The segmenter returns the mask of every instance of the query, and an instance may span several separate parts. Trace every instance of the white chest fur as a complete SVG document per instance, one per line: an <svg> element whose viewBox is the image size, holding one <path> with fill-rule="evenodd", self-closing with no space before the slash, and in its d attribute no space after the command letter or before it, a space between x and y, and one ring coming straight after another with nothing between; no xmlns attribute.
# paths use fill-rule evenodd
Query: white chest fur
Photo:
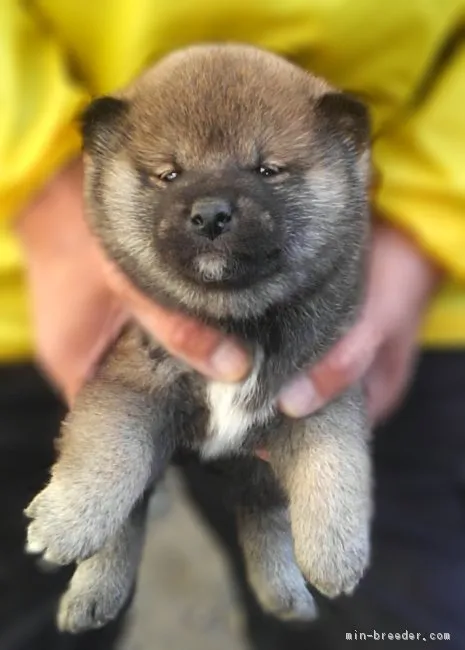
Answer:
<svg viewBox="0 0 465 650"><path fill-rule="evenodd" d="M207 458L212 458L237 449L254 426L264 425L273 415L273 405L271 400L260 408L253 411L246 407L257 386L257 378L261 363L256 363L253 371L243 384L228 384L217 382L210 382L207 387L207 402L210 412L207 435L207 439L202 448L202 455Z"/></svg>

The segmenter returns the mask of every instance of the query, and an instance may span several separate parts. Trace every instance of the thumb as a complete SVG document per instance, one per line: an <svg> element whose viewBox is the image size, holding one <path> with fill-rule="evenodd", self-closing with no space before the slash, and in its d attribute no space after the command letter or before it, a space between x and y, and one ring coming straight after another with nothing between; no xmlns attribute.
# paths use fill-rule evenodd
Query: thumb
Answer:
<svg viewBox="0 0 465 650"><path fill-rule="evenodd" d="M152 333L155 339L168 351L204 375L217 380L234 382L242 379L250 372L251 360L245 350L233 339L189 316L158 305L135 289L127 278L109 262L105 261L105 271L110 285L133 315L147 331Z"/></svg>
<svg viewBox="0 0 465 650"><path fill-rule="evenodd" d="M360 321L330 350L324 358L306 372L298 376L282 389L278 397L278 405L282 412L291 417L296 418L304 417L321 408L339 394L362 378L373 362L380 343L380 335L374 331L369 320L365 319Z"/></svg>

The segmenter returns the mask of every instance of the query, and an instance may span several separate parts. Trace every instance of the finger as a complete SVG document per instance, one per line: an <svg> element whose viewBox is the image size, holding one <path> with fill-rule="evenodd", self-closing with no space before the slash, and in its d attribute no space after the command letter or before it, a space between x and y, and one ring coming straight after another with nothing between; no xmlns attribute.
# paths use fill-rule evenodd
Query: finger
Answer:
<svg viewBox="0 0 465 650"><path fill-rule="evenodd" d="M130 311L146 330L153 333L154 337L171 353L207 377L219 380L232 382L241 380L247 375L251 367L251 360L245 349L233 339L187 315L164 308L143 296L120 272L108 264L106 270L110 284L128 307Z"/></svg>
<svg viewBox="0 0 465 650"><path fill-rule="evenodd" d="M79 323L79 328L70 326L65 331L63 337L51 337L48 331L41 333L39 326L37 333L37 361L58 391L65 399L68 405L72 404L76 395L84 383L92 377L102 357L118 336L127 319L127 315L115 301L106 300L102 297L103 313L97 314L97 318Z"/></svg>
<svg viewBox="0 0 465 650"><path fill-rule="evenodd" d="M372 426L378 424L392 414L402 400L409 384L413 371L416 348L414 337L402 341L396 340L391 341L381 349L376 361L370 369L366 376L367 411Z"/></svg>
<svg viewBox="0 0 465 650"><path fill-rule="evenodd" d="M236 342L217 331L189 317L159 307L146 306L134 307L133 312L136 317L148 331L154 332L158 341L170 352L203 374L211 378L224 381L234 382L243 379L250 369L250 361L246 353Z"/></svg>
<svg viewBox="0 0 465 650"><path fill-rule="evenodd" d="M387 412L391 397L387 392L390 392L385 371L385 370L375 363L368 373L365 379L365 393L368 419L372 427L377 425L383 419L383 415Z"/></svg>
<svg viewBox="0 0 465 650"><path fill-rule="evenodd" d="M365 317L344 337L336 344L324 358L307 372L300 375L288 384L280 393L278 400L278 405L282 412L291 417L298 418L307 416L319 409L344 390L362 378L372 363L381 339L381 333L373 328L371 319Z"/></svg>
<svg viewBox="0 0 465 650"><path fill-rule="evenodd" d="M75 372L64 385L64 391L67 402L71 407L76 395L85 382L89 381L93 376L101 361L103 356L116 341L128 319L128 314L122 310L120 305L114 304L112 309L108 311L105 321L101 325L99 331L94 333L94 337L93 343L80 358L80 363L76 365Z"/></svg>

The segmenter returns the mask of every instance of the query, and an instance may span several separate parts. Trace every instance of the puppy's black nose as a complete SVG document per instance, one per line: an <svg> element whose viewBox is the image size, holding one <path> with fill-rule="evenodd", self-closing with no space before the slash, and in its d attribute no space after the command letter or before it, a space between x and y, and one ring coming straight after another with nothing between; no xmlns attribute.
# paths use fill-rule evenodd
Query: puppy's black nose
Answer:
<svg viewBox="0 0 465 650"><path fill-rule="evenodd" d="M204 198L196 200L191 208L190 220L193 228L199 235L214 239L226 232L230 229L232 217L233 209L231 204L228 200L220 198Z"/></svg>

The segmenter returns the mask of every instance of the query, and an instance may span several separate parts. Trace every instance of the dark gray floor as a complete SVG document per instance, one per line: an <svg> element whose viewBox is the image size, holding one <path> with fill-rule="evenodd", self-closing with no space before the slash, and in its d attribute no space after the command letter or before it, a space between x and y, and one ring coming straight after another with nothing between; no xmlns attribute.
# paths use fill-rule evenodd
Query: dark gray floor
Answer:
<svg viewBox="0 0 465 650"><path fill-rule="evenodd" d="M155 500L140 576L139 588L129 633L121 645L121 650L244 650L246 646L241 635L241 615L234 599L221 553L185 499L174 472L167 482L166 494Z"/></svg>

